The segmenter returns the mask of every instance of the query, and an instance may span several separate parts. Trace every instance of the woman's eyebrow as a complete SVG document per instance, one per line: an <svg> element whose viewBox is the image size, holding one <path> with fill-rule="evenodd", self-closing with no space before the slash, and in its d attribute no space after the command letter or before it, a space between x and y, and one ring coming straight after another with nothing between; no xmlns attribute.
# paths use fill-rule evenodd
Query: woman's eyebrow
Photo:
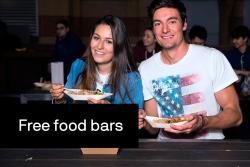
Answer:
<svg viewBox="0 0 250 167"><path fill-rule="evenodd" d="M113 38L111 37L105 37L105 39L113 40ZM94 35L98 35L96 36L100 37L102 36L97 33L92 34Z"/></svg>
<svg viewBox="0 0 250 167"><path fill-rule="evenodd" d="M100 35L96 33L92 34L95 35L100 36Z"/></svg>

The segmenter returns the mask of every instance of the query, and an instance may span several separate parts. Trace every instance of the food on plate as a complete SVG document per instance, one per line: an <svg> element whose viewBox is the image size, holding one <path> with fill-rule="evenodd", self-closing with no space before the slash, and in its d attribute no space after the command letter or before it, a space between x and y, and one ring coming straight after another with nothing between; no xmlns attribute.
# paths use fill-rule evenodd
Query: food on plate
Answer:
<svg viewBox="0 0 250 167"><path fill-rule="evenodd" d="M103 93L99 91L95 91L83 89L77 91L69 90L68 91L69 94L78 95L103 95Z"/></svg>
<svg viewBox="0 0 250 167"><path fill-rule="evenodd" d="M182 125L188 121L183 117L166 118L162 118L150 116L146 116L145 119L152 127L157 128L168 128L172 125L176 125L177 126Z"/></svg>
<svg viewBox="0 0 250 167"><path fill-rule="evenodd" d="M100 100L112 95L112 93L103 93L97 90L95 91L83 89L72 89L64 88L64 93L66 94L74 100L82 100L84 101L89 99L87 98L92 98L98 100Z"/></svg>
<svg viewBox="0 0 250 167"><path fill-rule="evenodd" d="M175 117L173 118L161 118L153 120L155 124L156 123L166 123L170 124L182 122L187 120L183 117Z"/></svg>

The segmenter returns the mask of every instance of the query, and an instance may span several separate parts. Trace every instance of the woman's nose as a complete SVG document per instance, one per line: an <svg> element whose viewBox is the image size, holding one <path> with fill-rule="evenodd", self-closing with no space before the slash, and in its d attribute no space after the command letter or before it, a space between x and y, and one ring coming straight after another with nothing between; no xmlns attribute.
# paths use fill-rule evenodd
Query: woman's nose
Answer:
<svg viewBox="0 0 250 167"><path fill-rule="evenodd" d="M98 46L97 45L98 49L103 49L104 43L104 41L99 41Z"/></svg>

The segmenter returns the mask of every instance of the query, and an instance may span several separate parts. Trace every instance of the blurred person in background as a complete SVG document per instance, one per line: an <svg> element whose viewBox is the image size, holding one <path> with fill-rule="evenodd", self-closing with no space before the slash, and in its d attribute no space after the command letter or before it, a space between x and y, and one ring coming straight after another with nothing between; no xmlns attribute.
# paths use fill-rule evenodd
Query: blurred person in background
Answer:
<svg viewBox="0 0 250 167"><path fill-rule="evenodd" d="M227 58L238 76L239 79L237 83L235 84L237 92L241 95L241 91L242 85L247 75L248 77L250 73L250 47L248 44L250 33L248 27L244 26L245 25L241 25L237 27L231 32L231 37L233 46L226 54Z"/></svg>
<svg viewBox="0 0 250 167"><path fill-rule="evenodd" d="M246 76L242 84L241 85L241 92L240 93L241 97L248 98L250 97L250 74L247 76Z"/></svg>
<svg viewBox="0 0 250 167"><path fill-rule="evenodd" d="M72 62L83 55L85 49L85 45L81 42L81 40L75 33L71 31L69 22L66 20L59 20L56 24L56 33L55 52L55 56L53 59L53 61L60 61L64 62L64 74L68 74L69 73Z"/></svg>
<svg viewBox="0 0 250 167"><path fill-rule="evenodd" d="M142 40L138 41L134 49L134 56L137 63L138 64L145 60L149 58L154 54L160 51L161 48L156 41L152 28L153 27L147 27L144 31L144 36L143 34Z"/></svg>
<svg viewBox="0 0 250 167"><path fill-rule="evenodd" d="M192 44L201 45L205 45L207 40L207 31L205 27L199 25L195 25L190 29L189 34L190 43Z"/></svg>
<svg viewBox="0 0 250 167"><path fill-rule="evenodd" d="M5 22L4 24L4 22L0 20L0 53L4 53L10 51L14 51L20 48L22 48L22 42L20 38L16 35L12 34L8 32L8 28L6 24Z"/></svg>

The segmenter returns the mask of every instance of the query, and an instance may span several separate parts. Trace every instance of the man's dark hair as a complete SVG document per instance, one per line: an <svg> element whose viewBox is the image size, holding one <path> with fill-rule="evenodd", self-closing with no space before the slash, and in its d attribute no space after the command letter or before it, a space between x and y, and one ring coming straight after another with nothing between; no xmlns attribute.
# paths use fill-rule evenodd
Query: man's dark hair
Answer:
<svg viewBox="0 0 250 167"><path fill-rule="evenodd" d="M249 39L250 35L250 33L248 27L244 26L245 25L241 25L239 26L234 29L233 30L231 33L232 40L233 39L239 39L237 38L241 37Z"/></svg>
<svg viewBox="0 0 250 167"><path fill-rule="evenodd" d="M205 42L207 39L207 32L205 27L199 25L195 25L190 29L189 33L189 37L191 40L195 38L196 37L197 37L204 40Z"/></svg>
<svg viewBox="0 0 250 167"><path fill-rule="evenodd" d="M177 9L180 14L181 20L182 18L183 23L184 23L186 19L187 21L186 9L185 5L179 0L153 0L149 6L148 7L148 14L151 19L153 19L153 16L156 10L164 7Z"/></svg>
<svg viewBox="0 0 250 167"><path fill-rule="evenodd" d="M153 27L151 26L146 27L144 30L149 30L153 32Z"/></svg>
<svg viewBox="0 0 250 167"><path fill-rule="evenodd" d="M58 21L57 20L56 25L58 24L62 24L67 28L71 28L69 21L65 19L63 19Z"/></svg>

